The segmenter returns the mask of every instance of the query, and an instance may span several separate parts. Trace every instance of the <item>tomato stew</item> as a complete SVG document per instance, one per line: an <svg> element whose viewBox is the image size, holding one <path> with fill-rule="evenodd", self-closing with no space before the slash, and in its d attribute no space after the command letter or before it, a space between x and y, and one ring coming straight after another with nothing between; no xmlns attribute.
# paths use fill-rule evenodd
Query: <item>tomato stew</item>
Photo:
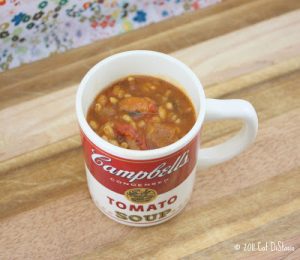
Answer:
<svg viewBox="0 0 300 260"><path fill-rule="evenodd" d="M154 149L166 146L175 142L185 135L194 125L196 118L194 107L188 97L178 88L168 82L158 78L138 75L140 76L131 76L117 81L101 92L95 99L89 109L87 116L87 120L92 129L101 137L112 144L128 149L139 150L145 150Z"/></svg>

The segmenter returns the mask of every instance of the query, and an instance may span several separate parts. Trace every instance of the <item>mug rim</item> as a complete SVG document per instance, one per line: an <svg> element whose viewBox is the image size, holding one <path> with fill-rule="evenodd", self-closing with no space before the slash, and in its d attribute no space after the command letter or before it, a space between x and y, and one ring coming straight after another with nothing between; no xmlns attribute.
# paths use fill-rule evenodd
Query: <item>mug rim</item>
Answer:
<svg viewBox="0 0 300 260"><path fill-rule="evenodd" d="M85 75L81 81L76 94L76 114L81 130L91 142L105 152L118 157L133 160L144 160L160 158L176 152L190 143L196 135L200 134L200 129L204 120L206 109L206 99L203 87L200 81L193 71L185 64L172 56L160 52L145 50L134 50L132 51L127 51L114 54L100 61L91 68ZM200 108L195 123L188 133L178 140L170 145L155 149L147 150L135 150L127 149L113 145L103 139L92 130L87 121L83 111L82 97L87 87L87 83L90 77L96 73L103 66L112 61L125 56L130 56L133 55L148 55L155 56L161 59L165 59L173 63L182 68L182 72L187 74L198 88L200 100L197 102L200 102L199 106Z"/></svg>

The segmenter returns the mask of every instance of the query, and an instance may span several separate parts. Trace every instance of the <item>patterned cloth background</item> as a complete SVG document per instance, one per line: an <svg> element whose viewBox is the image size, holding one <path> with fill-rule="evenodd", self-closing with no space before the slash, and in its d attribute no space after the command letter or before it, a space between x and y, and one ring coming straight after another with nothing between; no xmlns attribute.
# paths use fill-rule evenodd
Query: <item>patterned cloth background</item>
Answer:
<svg viewBox="0 0 300 260"><path fill-rule="evenodd" d="M199 9L219 2L220 0L137 0L126 1L120 0L93 0L91 1L83 0L0 0L0 71L2 71L27 63L47 57L51 54L63 52L67 50L85 45L97 40L102 39L125 32L184 13L184 12Z"/></svg>

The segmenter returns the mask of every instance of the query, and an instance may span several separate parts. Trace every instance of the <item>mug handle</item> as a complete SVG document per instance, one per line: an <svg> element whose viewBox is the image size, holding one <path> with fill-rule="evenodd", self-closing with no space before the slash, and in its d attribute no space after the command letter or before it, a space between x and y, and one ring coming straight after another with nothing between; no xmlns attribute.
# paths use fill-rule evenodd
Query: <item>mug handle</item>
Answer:
<svg viewBox="0 0 300 260"><path fill-rule="evenodd" d="M200 149L198 157L198 168L203 169L207 168L213 165L221 163L229 160L239 154L249 146L254 140L256 136L258 128L258 120L256 111L250 103L244 100L235 99L229 100L206 99L207 104L207 108L204 121L212 121L224 119L241 119L243 122L243 126L241 130L233 137L221 144L208 148Z"/></svg>

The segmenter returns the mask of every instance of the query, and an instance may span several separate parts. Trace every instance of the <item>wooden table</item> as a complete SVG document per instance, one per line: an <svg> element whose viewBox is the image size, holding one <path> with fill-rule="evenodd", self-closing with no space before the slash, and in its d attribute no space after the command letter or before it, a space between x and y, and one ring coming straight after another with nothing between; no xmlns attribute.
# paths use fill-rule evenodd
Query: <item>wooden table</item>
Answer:
<svg viewBox="0 0 300 260"><path fill-rule="evenodd" d="M0 259L181 259L300 259L300 156L299 124L300 114L300 0L225 0L219 5L179 17L59 55L0 74L1 169L0 174ZM249 100L257 109L260 124L257 140L251 148L229 162L198 173L192 198L185 210L172 220L159 226L144 229L127 227L116 223L104 216L94 205L90 198L86 183L81 146L74 112L74 95L80 79L92 65L110 54L130 49L151 49L169 53L189 65L201 79L208 97L229 99L238 98ZM239 122L225 121L206 125L202 135L202 145L207 146L220 142L237 131L240 126ZM294 250L284 251L261 251L243 246L253 245L260 248L267 243L280 241Z"/></svg>

